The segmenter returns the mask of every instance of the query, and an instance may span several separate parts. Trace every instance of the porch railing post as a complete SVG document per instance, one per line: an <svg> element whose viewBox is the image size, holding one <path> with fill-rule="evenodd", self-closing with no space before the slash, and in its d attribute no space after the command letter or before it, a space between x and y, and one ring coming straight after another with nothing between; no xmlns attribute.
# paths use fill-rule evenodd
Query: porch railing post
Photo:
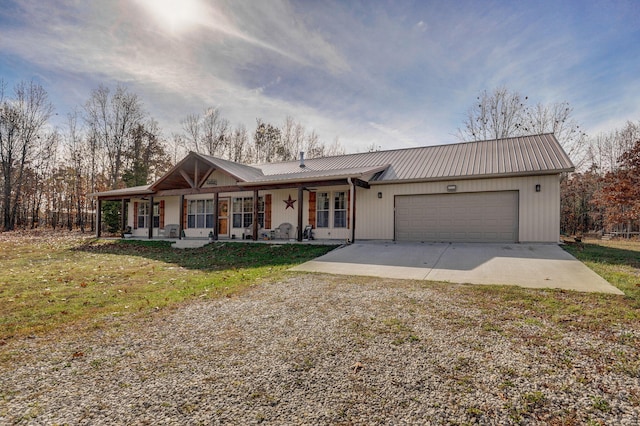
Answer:
<svg viewBox="0 0 640 426"><path fill-rule="evenodd" d="M102 207L102 200L98 198L97 202L96 219L96 237L99 238L101 237L102 215L101 211Z"/></svg>
<svg viewBox="0 0 640 426"><path fill-rule="evenodd" d="M252 237L254 241L258 241L258 226L259 228L258 219L258 190L254 190L253 197L253 222Z"/></svg>
<svg viewBox="0 0 640 426"><path fill-rule="evenodd" d="M153 221L154 213L153 215L154 205L154 200L153 196L149 196L149 202L148 223L148 239L152 239L153 237Z"/></svg>
<svg viewBox="0 0 640 426"><path fill-rule="evenodd" d="M218 225L219 221L218 210L219 207L218 202L218 193L214 193L213 206L213 232L214 240L218 240Z"/></svg>
<svg viewBox="0 0 640 426"><path fill-rule="evenodd" d="M298 189L298 215L297 220L298 224L297 229L297 241L301 242L303 239L303 205L304 189L301 185Z"/></svg>

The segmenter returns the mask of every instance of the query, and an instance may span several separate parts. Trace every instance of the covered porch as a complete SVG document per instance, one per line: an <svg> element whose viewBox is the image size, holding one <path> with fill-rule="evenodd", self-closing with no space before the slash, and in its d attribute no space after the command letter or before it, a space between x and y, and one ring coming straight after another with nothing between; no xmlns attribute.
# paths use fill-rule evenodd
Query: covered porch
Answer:
<svg viewBox="0 0 640 426"><path fill-rule="evenodd" d="M155 239L216 241L220 240L283 241L324 240L355 241L357 195L359 191L370 189L368 179L385 168L380 166L326 171L306 170L303 164L291 173L265 176L256 168L198 154L192 153L152 185L115 190L92 194L97 200L97 237L101 237L103 203L108 201L120 203L119 219L121 232L130 231L135 238ZM341 215L339 219L328 221L328 214ZM285 224L289 227L286 233L280 231ZM325 211L317 202L327 204ZM335 206L329 205L333 200L335 196Z"/></svg>

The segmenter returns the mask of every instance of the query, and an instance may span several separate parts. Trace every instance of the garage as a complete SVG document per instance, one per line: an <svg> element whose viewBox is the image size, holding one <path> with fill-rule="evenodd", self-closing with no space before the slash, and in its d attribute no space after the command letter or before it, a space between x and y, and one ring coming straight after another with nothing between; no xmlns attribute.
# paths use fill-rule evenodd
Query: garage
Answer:
<svg viewBox="0 0 640 426"><path fill-rule="evenodd" d="M518 242L518 191L415 195L395 196L395 239L399 241L460 242Z"/></svg>

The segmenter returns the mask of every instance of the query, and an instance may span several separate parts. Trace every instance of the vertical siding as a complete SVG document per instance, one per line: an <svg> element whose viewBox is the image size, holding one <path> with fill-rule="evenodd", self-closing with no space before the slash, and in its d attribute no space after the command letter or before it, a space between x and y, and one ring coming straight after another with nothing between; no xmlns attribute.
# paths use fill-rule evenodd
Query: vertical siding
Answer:
<svg viewBox="0 0 640 426"><path fill-rule="evenodd" d="M179 207L180 201L180 196L173 196L164 198L165 202L165 227L172 224L179 225L180 220L179 215L180 205Z"/></svg>
<svg viewBox="0 0 640 426"><path fill-rule="evenodd" d="M405 184L379 185L372 185L370 189L358 188L356 239L385 239L389 240L394 238L394 196L398 195L446 193L447 185L456 184L458 193L515 190L519 191L519 242L555 242L559 241L560 209L559 175L544 175L537 176L493 179L461 180ZM541 184L541 192L535 193L535 184ZM381 200L376 196L379 191L383 194Z"/></svg>
<svg viewBox="0 0 640 426"><path fill-rule="evenodd" d="M214 179L218 182L215 186L229 186L236 185L237 181L233 178L224 173L223 173L218 170L216 170L210 175L209 179ZM205 187L211 187L214 185L208 185L206 184L202 186Z"/></svg>

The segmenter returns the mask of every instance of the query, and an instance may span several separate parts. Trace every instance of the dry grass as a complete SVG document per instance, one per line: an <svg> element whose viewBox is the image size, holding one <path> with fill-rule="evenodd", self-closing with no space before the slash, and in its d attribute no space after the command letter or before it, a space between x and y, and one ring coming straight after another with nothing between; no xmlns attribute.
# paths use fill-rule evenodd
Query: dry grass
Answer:
<svg viewBox="0 0 640 426"><path fill-rule="evenodd" d="M74 233L34 232L0 233L0 342L16 337L40 333L71 324L99 327L110 318L139 312L143 313L173 306L186 300L217 297L240 291L268 277L272 278L293 265L321 255L333 248L328 246L288 245L273 246L264 244L222 243L211 244L200 249L173 250L168 242L148 242L117 240L99 240Z"/></svg>

